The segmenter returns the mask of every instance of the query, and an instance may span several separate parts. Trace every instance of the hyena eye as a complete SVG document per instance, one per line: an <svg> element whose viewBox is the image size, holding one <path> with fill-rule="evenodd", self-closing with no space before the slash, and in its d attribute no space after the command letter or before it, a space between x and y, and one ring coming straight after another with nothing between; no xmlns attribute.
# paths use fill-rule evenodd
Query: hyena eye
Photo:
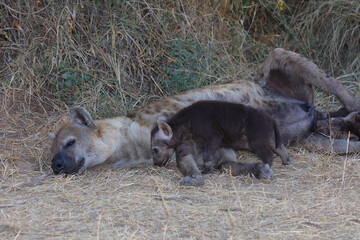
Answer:
<svg viewBox="0 0 360 240"><path fill-rule="evenodd" d="M65 145L66 149L67 147L71 147L73 144L74 146L75 140L72 140L66 143L68 144Z"/></svg>
<svg viewBox="0 0 360 240"><path fill-rule="evenodd" d="M153 152L157 154L158 152L159 154L159 148L153 148Z"/></svg>

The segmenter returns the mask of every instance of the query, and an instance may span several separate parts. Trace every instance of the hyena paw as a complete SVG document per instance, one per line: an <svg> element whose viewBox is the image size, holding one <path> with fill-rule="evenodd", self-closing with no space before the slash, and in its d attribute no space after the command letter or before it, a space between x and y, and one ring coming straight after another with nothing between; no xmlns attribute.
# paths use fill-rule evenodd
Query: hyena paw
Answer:
<svg viewBox="0 0 360 240"><path fill-rule="evenodd" d="M260 179L267 179L272 180L274 176L273 172L269 165L267 164L259 164L257 170L258 168L258 172L255 176Z"/></svg>
<svg viewBox="0 0 360 240"><path fill-rule="evenodd" d="M201 173L204 174L212 174L213 173L213 169L211 168L204 168Z"/></svg>
<svg viewBox="0 0 360 240"><path fill-rule="evenodd" d="M287 159L282 161L282 164L285 165L290 165L292 163L292 159L293 158L289 157Z"/></svg>
<svg viewBox="0 0 360 240"><path fill-rule="evenodd" d="M200 186L204 185L205 181L203 176L200 174L193 174L195 175L187 176L185 177L180 180L180 185L187 186Z"/></svg>

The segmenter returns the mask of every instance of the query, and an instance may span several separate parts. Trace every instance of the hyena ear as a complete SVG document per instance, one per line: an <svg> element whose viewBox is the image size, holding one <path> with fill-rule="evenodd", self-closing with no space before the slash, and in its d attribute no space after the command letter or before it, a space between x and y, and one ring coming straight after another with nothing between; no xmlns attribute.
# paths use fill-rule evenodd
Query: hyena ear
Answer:
<svg viewBox="0 0 360 240"><path fill-rule="evenodd" d="M74 106L69 109L70 122L75 123L88 127L93 130L97 130L98 129L97 127L94 123L91 116L90 115L86 109L78 106Z"/></svg>
<svg viewBox="0 0 360 240"><path fill-rule="evenodd" d="M356 112L353 112L349 114L345 117L342 119L347 123L355 123L359 115L358 114L360 113Z"/></svg>
<svg viewBox="0 0 360 240"><path fill-rule="evenodd" d="M53 139L54 141L55 135L53 133L49 132L48 133L48 134L52 141Z"/></svg>
<svg viewBox="0 0 360 240"><path fill-rule="evenodd" d="M158 125L159 131L163 138L169 140L172 138L173 134L173 132L170 126L164 121L159 120L158 123Z"/></svg>

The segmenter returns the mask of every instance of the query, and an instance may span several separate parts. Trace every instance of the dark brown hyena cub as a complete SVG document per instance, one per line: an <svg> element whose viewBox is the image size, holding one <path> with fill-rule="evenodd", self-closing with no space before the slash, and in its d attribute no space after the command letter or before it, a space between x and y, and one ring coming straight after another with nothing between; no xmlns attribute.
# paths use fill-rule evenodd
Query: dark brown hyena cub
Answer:
<svg viewBox="0 0 360 240"><path fill-rule="evenodd" d="M212 173L216 161L215 157L220 147L225 148L232 148L236 150L249 150L257 155L265 164L272 165L275 152L280 156L284 165L290 164L291 160L284 146L281 142L277 124L274 119L263 111L240 104L230 103L215 101L199 101L181 110L168 120L161 116L159 118L156 126L151 133L151 142L154 160L154 164L159 165L163 165L167 162L174 150L176 148L185 141L190 138L197 140L200 139L204 144L204 153L203 157L204 165L202 173Z"/></svg>

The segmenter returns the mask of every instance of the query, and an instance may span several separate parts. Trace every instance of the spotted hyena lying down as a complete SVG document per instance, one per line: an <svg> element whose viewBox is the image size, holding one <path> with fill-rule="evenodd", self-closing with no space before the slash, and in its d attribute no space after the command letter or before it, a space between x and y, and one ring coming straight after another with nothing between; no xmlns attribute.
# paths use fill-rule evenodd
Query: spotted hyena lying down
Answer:
<svg viewBox="0 0 360 240"><path fill-rule="evenodd" d="M170 117L181 109L200 100L212 100L239 103L256 108L262 109L275 119L278 124L281 137L284 143L305 147L311 150L318 150L327 151L332 147L336 153L355 152L360 151L360 141L350 141L348 147L346 139L338 139L332 140L320 134L311 134L308 124L311 111L307 108L296 106L290 109L286 106L299 100L313 106L314 100L314 87L337 96L344 106L346 115L351 112L360 110L360 102L346 90L344 86L332 77L327 75L311 61L296 53L279 48L272 51L264 62L259 68L255 78L251 81L245 80L238 80L216 85L211 85L198 89L194 89L155 101L125 116L98 120L93 120L88 112L83 107L72 107L55 134L50 134L53 140L51 148L52 169L56 173L81 173L86 169L96 166L118 167L141 166L152 164L152 155L150 143L150 134L155 125L159 115ZM223 148L219 150L218 158L230 161L236 161L233 150ZM176 152L178 158L195 158L192 154L182 155L181 145ZM202 155L202 148L193 148L192 152Z"/></svg>
<svg viewBox="0 0 360 240"><path fill-rule="evenodd" d="M253 108L240 104L230 103L215 101L199 101L181 110L172 117L167 120L162 116L158 117L157 125L152 131L151 138L154 165L163 166L167 161L177 147L184 144L185 140L191 138L195 141L199 141L203 142L204 153L203 154L203 169L202 174L212 173L215 164L220 168L229 165L229 161L223 162L215 157L220 147L227 148L231 148L235 150L248 150L256 154L262 161L265 165L253 164L247 164L249 172L259 178L272 178L273 176L269 168L272 166L274 153L280 156L284 165L291 164L291 158L289 157L285 147L281 141L278 126L274 119L262 110ZM181 172L186 173L193 172L193 175L200 174L197 168L191 169L195 164L199 166L199 162L191 164L183 164L181 159L177 159L177 164ZM238 169L242 167L234 162L231 164L232 174L241 173ZM199 183L203 183L201 176L192 176L197 179ZM262 174L258 174L258 170L263 168ZM309 118L309 128L313 119ZM182 183L191 185L183 180Z"/></svg>

